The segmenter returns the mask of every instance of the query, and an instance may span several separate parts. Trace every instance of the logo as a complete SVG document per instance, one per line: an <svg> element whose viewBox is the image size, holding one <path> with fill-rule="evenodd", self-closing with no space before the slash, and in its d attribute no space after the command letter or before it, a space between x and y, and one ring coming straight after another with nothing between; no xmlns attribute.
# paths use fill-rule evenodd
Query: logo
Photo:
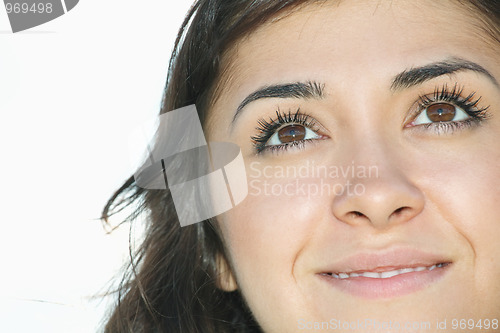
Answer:
<svg viewBox="0 0 500 333"><path fill-rule="evenodd" d="M176 212L181 226L185 226L206 220L228 211L243 201L248 194L248 189L246 173L244 162L240 148L235 144L227 142L213 142L207 143L195 105L182 108L161 115L153 138L148 140L147 131L138 131L131 139L131 145L136 146L148 147L144 161L134 174L134 179L139 187L152 190L169 190L172 196Z"/></svg>
<svg viewBox="0 0 500 333"><path fill-rule="evenodd" d="M13 33L29 29L43 24L53 20L65 14L74 8L78 4L79 0L4 0L5 7Z"/></svg>

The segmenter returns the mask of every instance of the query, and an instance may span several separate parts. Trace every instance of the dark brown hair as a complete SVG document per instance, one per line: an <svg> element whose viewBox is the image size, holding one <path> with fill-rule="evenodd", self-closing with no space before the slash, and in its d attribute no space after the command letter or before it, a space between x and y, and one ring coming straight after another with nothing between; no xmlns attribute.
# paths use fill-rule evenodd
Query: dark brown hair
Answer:
<svg viewBox="0 0 500 333"><path fill-rule="evenodd" d="M180 228L169 190L146 190L137 186L132 176L113 195L104 208L101 218L107 222L110 216L128 206L134 206L134 212L128 220L132 220L143 212L147 217L144 240L138 249L131 254L131 261L118 290L118 301L105 326L105 332L137 332L141 333L160 332L212 332L216 333L233 332L261 332L239 292L225 292L217 287L217 271L216 260L218 255L224 256L224 246L213 221L208 221ZM279 14L297 7L312 0L198 0L187 15L178 35L170 63L161 113L195 104L203 123L222 69L221 65L224 55L235 42L252 32L255 28ZM479 19L482 27L495 39L500 42L500 0L455 0Z"/></svg>

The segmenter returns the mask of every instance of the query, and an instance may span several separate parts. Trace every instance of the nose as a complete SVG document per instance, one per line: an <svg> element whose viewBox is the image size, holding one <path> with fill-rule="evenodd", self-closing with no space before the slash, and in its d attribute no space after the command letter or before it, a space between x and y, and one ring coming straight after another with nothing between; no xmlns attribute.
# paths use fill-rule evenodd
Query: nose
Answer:
<svg viewBox="0 0 500 333"><path fill-rule="evenodd" d="M424 204L424 196L420 189L415 186L405 174L404 172L393 165L388 165L386 161L384 164L373 165L369 168L375 172L363 173L364 177L355 177L348 180L355 186L355 190L345 190L334 197L332 207L333 213L337 220L353 225L368 223L374 227L380 229L384 229L396 224L403 223L409 221L416 216L423 210Z"/></svg>

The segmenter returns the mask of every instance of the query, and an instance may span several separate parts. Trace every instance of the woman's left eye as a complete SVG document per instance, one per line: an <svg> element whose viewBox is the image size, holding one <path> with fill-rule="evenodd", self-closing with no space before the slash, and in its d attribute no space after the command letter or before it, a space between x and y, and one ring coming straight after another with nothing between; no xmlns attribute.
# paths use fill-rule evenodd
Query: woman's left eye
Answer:
<svg viewBox="0 0 500 333"><path fill-rule="evenodd" d="M446 103L437 103L429 106L420 113L411 124L411 125L415 126L425 124L435 123L452 122L457 122L464 121L471 118L463 109L452 104Z"/></svg>
<svg viewBox="0 0 500 333"><path fill-rule="evenodd" d="M294 124L290 125L286 125L277 131L270 137L265 146L276 146L286 144L291 144L307 140L320 138L320 136L308 127L298 124Z"/></svg>

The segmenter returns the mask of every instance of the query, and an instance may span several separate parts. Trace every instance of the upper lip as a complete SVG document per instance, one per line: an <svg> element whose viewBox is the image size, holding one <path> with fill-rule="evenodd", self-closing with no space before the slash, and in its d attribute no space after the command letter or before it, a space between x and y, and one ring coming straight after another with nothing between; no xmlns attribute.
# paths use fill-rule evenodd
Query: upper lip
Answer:
<svg viewBox="0 0 500 333"><path fill-rule="evenodd" d="M369 272L383 272L407 268L426 267L444 263L451 263L451 260L442 255L433 253L411 248L393 248L388 250L375 252L371 251L360 252L342 259L336 262L320 273L346 273Z"/></svg>

